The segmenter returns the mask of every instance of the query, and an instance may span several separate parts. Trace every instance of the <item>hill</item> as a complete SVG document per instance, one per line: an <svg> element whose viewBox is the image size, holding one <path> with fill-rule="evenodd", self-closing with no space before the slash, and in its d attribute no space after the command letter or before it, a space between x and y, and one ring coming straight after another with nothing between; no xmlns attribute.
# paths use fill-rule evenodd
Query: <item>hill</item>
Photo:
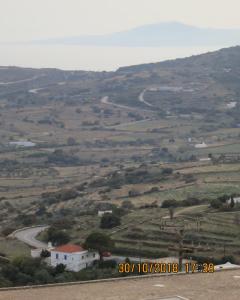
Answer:
<svg viewBox="0 0 240 300"><path fill-rule="evenodd" d="M112 46L141 47L150 47L173 46L220 46L218 45L227 46L238 45L240 42L240 29L224 29L202 28L196 27L175 22L171 22L167 23L160 23L142 26L130 30L104 35L90 35L70 37L66 37L41 41L36 41L36 43L65 44L89 45L98 46Z"/></svg>

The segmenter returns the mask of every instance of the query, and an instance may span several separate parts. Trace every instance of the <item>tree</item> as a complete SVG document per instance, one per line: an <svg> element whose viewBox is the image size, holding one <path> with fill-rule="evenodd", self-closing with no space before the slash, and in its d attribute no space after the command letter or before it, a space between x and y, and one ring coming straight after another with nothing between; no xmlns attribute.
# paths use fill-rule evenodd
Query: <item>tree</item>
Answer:
<svg viewBox="0 0 240 300"><path fill-rule="evenodd" d="M93 249L99 251L101 258L104 251L108 251L111 250L114 246L114 242L109 236L102 233L96 232L92 233L86 238L86 240L83 246L87 249Z"/></svg>
<svg viewBox="0 0 240 300"><path fill-rule="evenodd" d="M173 199L168 199L170 200L164 200L161 206L163 208L177 207L178 206L178 202L177 201Z"/></svg>
<svg viewBox="0 0 240 300"><path fill-rule="evenodd" d="M218 199L213 199L210 203L211 207L217 209L218 209L222 206L222 202Z"/></svg>
<svg viewBox="0 0 240 300"><path fill-rule="evenodd" d="M65 232L61 230L59 230L51 226L47 231L47 241L53 242L51 243L54 245L60 245L68 243L70 240L70 236Z"/></svg>
<svg viewBox="0 0 240 300"><path fill-rule="evenodd" d="M121 223L121 221L119 217L113 214L112 214L107 213L102 216L100 224L100 228L105 229L110 229L120 225Z"/></svg>
<svg viewBox="0 0 240 300"><path fill-rule="evenodd" d="M51 255L50 251L46 250L47 249L42 249L40 256L42 258L46 258L51 256Z"/></svg>
<svg viewBox="0 0 240 300"><path fill-rule="evenodd" d="M226 203L227 200L229 200L229 195L223 194L225 195L223 195L219 197L218 196L218 200L222 202L222 203Z"/></svg>
<svg viewBox="0 0 240 300"><path fill-rule="evenodd" d="M230 204L230 208L234 208L235 204L234 198L235 197L231 196Z"/></svg>
<svg viewBox="0 0 240 300"><path fill-rule="evenodd" d="M18 219L21 221L24 226L28 226L33 225L36 221L36 216L32 214L31 215L27 215L24 214L20 215L19 215Z"/></svg>

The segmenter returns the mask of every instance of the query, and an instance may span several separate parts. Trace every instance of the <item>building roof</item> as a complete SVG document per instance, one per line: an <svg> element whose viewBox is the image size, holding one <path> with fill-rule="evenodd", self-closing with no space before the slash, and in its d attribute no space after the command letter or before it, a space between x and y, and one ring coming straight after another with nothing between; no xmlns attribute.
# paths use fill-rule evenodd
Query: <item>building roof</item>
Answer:
<svg viewBox="0 0 240 300"><path fill-rule="evenodd" d="M86 250L84 249L80 246L72 244L65 244L67 245L63 245L55 248L51 251L60 252L68 253L81 252Z"/></svg>

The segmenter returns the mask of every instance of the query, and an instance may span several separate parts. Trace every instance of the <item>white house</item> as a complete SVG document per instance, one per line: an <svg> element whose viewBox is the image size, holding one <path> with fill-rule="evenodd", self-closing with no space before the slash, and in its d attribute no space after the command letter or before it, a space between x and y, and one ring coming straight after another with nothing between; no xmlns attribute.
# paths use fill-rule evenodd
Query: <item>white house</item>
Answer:
<svg viewBox="0 0 240 300"><path fill-rule="evenodd" d="M99 253L95 251L89 251L82 248L83 247L76 245L69 244L61 246L55 248L51 250L51 257L50 262L51 266L55 267L60 264L61 264L65 265L67 270L77 272L93 264L93 262L100 259Z"/></svg>

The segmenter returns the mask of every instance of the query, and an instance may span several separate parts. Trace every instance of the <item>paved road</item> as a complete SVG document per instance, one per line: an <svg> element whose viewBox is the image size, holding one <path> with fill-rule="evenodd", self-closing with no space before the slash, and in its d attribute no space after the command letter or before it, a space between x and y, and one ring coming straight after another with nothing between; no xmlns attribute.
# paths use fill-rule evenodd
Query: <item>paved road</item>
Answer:
<svg viewBox="0 0 240 300"><path fill-rule="evenodd" d="M153 107L153 105L145 100L144 97L145 93L149 90L148 89L144 89L146 90L143 90L139 96L139 101L150 107Z"/></svg>
<svg viewBox="0 0 240 300"><path fill-rule="evenodd" d="M114 106L120 108L131 110L136 110L136 108L131 107L127 106L114 103L109 101L109 97L107 96L106 96L101 99L101 103L108 105Z"/></svg>
<svg viewBox="0 0 240 300"><path fill-rule="evenodd" d="M46 89L44 87L42 88L31 89L27 92L31 93L36 94L41 90Z"/></svg>
<svg viewBox="0 0 240 300"><path fill-rule="evenodd" d="M36 236L41 232L48 228L48 226L39 226L37 227L30 228L28 229L24 229L16 232L12 234L12 236L23 242L32 247L39 248L46 248L47 246L48 245L40 241L36 240Z"/></svg>

